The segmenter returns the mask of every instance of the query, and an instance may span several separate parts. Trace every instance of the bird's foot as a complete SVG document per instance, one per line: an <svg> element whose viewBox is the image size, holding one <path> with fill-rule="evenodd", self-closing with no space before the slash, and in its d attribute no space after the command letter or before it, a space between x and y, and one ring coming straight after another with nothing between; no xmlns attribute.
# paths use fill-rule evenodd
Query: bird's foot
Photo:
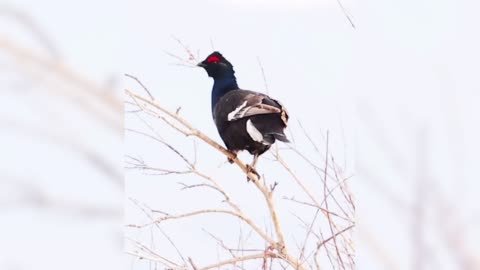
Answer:
<svg viewBox="0 0 480 270"><path fill-rule="evenodd" d="M250 173L252 173L256 175L258 180L259 179L261 178L259 174L256 170L255 168L250 165L247 164L246 166L247 168L247 181L253 180L252 181L255 179L251 179L248 175Z"/></svg>
<svg viewBox="0 0 480 270"><path fill-rule="evenodd" d="M233 164L235 160L236 158L237 160L237 153L232 151L229 151L234 157L235 158L227 157L228 162L231 164Z"/></svg>

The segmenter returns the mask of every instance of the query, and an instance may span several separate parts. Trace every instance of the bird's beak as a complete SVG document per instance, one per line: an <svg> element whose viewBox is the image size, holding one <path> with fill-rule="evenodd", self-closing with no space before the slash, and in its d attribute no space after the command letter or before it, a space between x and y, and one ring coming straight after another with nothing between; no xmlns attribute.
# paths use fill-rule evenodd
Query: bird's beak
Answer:
<svg viewBox="0 0 480 270"><path fill-rule="evenodd" d="M196 65L199 67L205 68L206 66L207 65L202 62L201 62Z"/></svg>

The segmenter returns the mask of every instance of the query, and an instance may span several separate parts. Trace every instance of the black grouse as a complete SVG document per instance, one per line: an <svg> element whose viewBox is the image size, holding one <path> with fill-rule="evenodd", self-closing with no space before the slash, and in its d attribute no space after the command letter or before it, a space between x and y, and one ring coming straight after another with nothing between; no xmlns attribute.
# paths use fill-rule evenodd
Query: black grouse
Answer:
<svg viewBox="0 0 480 270"><path fill-rule="evenodd" d="M248 166L249 170L258 175L255 169L255 166L259 156L266 152L277 139L284 142L289 142L284 133L287 123L289 117L285 108L277 101L264 94L252 91L239 89L234 72L232 64L218 52L214 52L197 65L203 67L207 72L209 77L214 78L214 83L211 95L211 106L213 118L218 130L219 134L229 151L236 155L238 151L246 150L254 156L252 164ZM230 158L229 162L234 162Z"/></svg>

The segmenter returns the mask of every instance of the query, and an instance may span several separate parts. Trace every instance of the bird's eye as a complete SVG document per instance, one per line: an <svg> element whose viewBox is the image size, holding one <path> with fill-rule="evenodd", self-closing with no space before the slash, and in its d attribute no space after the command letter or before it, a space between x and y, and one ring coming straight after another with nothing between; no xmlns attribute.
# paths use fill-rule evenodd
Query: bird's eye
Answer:
<svg viewBox="0 0 480 270"><path fill-rule="evenodd" d="M212 56L207 59L207 63L213 63L220 62L220 58L216 56Z"/></svg>

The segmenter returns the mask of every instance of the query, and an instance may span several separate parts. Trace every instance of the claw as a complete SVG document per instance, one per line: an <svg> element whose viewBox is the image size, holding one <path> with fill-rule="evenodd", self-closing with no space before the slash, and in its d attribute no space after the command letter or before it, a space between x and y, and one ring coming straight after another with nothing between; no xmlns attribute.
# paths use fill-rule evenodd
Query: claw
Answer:
<svg viewBox="0 0 480 270"><path fill-rule="evenodd" d="M257 179L260 179L261 178L259 174L256 170L256 169L252 167L253 166L247 164L246 166L247 168L247 182L249 182L251 179L252 181L254 180L249 178L248 174L251 173L255 174L257 177Z"/></svg>
<svg viewBox="0 0 480 270"><path fill-rule="evenodd" d="M237 152L229 151L234 157L233 159L229 157L227 157L228 162L231 164L233 164L235 159L237 158Z"/></svg>

